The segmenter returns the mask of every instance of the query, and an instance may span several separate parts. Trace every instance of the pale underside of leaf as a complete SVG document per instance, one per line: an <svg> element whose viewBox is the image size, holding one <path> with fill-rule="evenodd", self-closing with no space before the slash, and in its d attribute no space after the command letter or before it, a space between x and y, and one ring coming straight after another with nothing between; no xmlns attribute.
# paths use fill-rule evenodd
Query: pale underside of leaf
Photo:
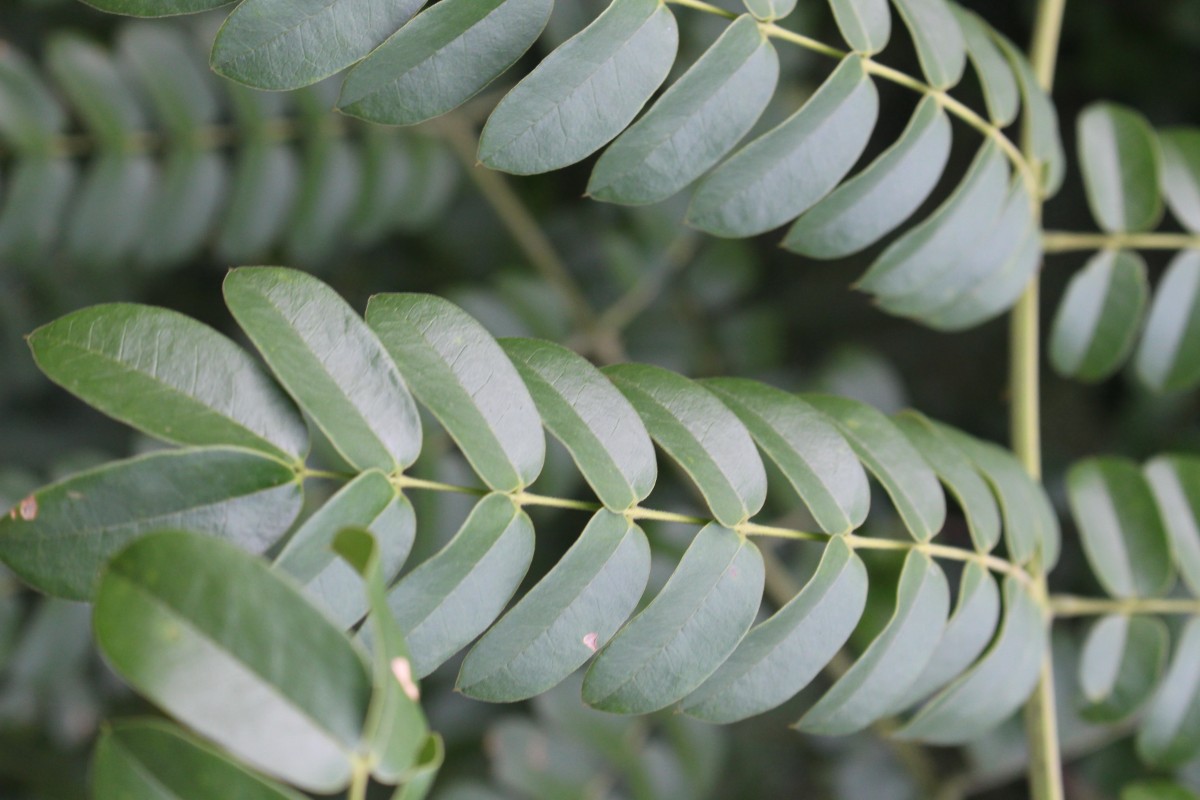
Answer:
<svg viewBox="0 0 1200 800"><path fill-rule="evenodd" d="M922 672L943 632L949 610L949 592L945 576L934 561L912 550L907 557L898 588L896 608L888 624L850 669L833 686L794 726L802 732L829 735L843 735L859 731L886 714Z"/></svg>
<svg viewBox="0 0 1200 800"><path fill-rule="evenodd" d="M687 223L714 235L739 238L763 233L797 218L833 190L858 160L876 123L879 94L857 55L847 58L796 113L734 154L705 178L696 189L687 214Z"/></svg>
<svg viewBox="0 0 1200 800"><path fill-rule="evenodd" d="M771 617L750 631L727 661L703 684L684 700L683 712L707 721L728 723L764 712L785 702L804 688L833 657L848 639L860 617L866 601L867 574L861 560L842 540L835 537L829 544L815 575L805 588Z"/></svg>
<svg viewBox="0 0 1200 800"><path fill-rule="evenodd" d="M906 220L932 192L946 164L951 144L951 127L947 116L933 97L921 101L900 138L861 172L831 193L798 219L785 238L783 246L792 251L815 258L830 259L851 255L873 244Z"/></svg>
<svg viewBox="0 0 1200 800"><path fill-rule="evenodd" d="M592 519L580 537L553 569L485 634L468 655L460 671L457 688L468 696L495 702L511 702L535 696L560 683L608 641L638 605L650 572L650 547L641 528L618 515L602 510Z"/></svg>
<svg viewBox="0 0 1200 800"><path fill-rule="evenodd" d="M729 657L749 628L760 604L764 578L762 557L753 543L714 523L704 528L691 544L672 577L648 607L631 620L599 653L586 674L582 697L592 707L618 713L648 713L672 705L697 688Z"/></svg>

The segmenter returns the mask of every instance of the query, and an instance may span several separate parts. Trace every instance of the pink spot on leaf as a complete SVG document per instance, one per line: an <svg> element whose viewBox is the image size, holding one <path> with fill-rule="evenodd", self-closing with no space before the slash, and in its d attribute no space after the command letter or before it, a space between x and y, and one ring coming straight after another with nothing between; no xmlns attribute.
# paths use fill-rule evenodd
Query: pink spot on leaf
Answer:
<svg viewBox="0 0 1200 800"><path fill-rule="evenodd" d="M39 509L38 503L36 497L31 495L21 501L18 507L20 518L25 521L33 521L37 517Z"/></svg>
<svg viewBox="0 0 1200 800"><path fill-rule="evenodd" d="M414 702L419 701L420 697L420 691L414 679L410 662L407 658L399 657L392 660L391 665L393 674L401 686L406 695Z"/></svg>
<svg viewBox="0 0 1200 800"><path fill-rule="evenodd" d="M598 648L598 634L595 632L589 632L582 639L583 644L593 652L596 652Z"/></svg>

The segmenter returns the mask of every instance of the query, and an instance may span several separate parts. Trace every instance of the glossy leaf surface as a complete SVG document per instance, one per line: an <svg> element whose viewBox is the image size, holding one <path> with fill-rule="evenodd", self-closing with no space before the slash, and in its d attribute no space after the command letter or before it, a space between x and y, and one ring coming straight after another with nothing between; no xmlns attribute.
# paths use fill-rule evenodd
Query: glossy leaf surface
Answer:
<svg viewBox="0 0 1200 800"><path fill-rule="evenodd" d="M258 559L223 542L184 533L158 533L135 542L108 565L96 597L93 626L100 649L118 674L144 695L180 720L249 764L307 790L326 793L346 787L351 773L351 753L357 748L371 691L367 668L349 640L292 586Z"/></svg>

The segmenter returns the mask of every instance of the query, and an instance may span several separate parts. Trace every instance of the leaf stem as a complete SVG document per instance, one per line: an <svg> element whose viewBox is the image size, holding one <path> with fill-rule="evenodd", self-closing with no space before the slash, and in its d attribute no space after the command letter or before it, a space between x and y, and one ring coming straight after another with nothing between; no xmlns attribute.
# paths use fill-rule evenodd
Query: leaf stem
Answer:
<svg viewBox="0 0 1200 800"><path fill-rule="evenodd" d="M406 475L392 476L393 485L400 490L409 489L434 491L482 496L488 494L490 490L477 487L465 487L452 484L418 478Z"/></svg>
<svg viewBox="0 0 1200 800"><path fill-rule="evenodd" d="M851 548L902 551L917 550L937 559L978 563L994 572L1011 576L1027 584L1034 583L1034 577L1020 566L993 555L934 543L869 537L853 534L829 534L745 521L730 528L743 536L785 540L827 542L839 535ZM520 490L509 494L519 506L545 507L594 513L605 507L597 502L547 496ZM704 526L714 522L712 518L635 506L623 512L629 520L648 520L696 526ZM460 486L402 475L392 477L393 484L400 490L425 490L484 496L492 491L485 488Z"/></svg>
<svg viewBox="0 0 1200 800"><path fill-rule="evenodd" d="M347 796L347 800L366 800L369 786L370 770L369 765L364 761L360 760L356 760L353 767L351 782Z"/></svg>
<svg viewBox="0 0 1200 800"><path fill-rule="evenodd" d="M1092 598L1067 595L1052 595L1049 601L1050 608L1055 617L1068 617L1110 615L1179 615L1200 616L1200 599L1154 598Z"/></svg>
<svg viewBox="0 0 1200 800"><path fill-rule="evenodd" d="M738 15L735 13L700 0L666 0L667 3L689 8L722 17L728 19L736 19Z"/></svg>
<svg viewBox="0 0 1200 800"><path fill-rule="evenodd" d="M588 338L591 348L605 350L595 354L602 360L609 362L625 360L619 345L609 338L590 338L598 323L598 317L561 257L531 212L501 173L481 167L476 161L477 141L471 129L464 120L453 113L437 121L436 125L483 196L531 265L566 302L575 330Z"/></svg>
<svg viewBox="0 0 1200 800"><path fill-rule="evenodd" d="M1011 425L1014 452L1034 480L1041 480L1042 468L1040 402L1040 272L1033 277L1011 315L1010 339ZM1028 780L1033 800L1062 800L1064 796L1052 656L1052 650L1047 647L1044 652L1037 686L1025 706L1024 715L1027 742L1029 749ZM1038 0L1030 59L1032 68L1041 88L1050 94L1052 88L1066 0ZM1039 564L1034 563L1037 596L1044 598L1047 594L1045 573ZM1024 152L1032 162L1033 147L1031 127L1026 119L1023 137ZM1042 194L1036 193L1035 212L1040 225Z"/></svg>
<svg viewBox="0 0 1200 800"><path fill-rule="evenodd" d="M1047 231L1043 233L1043 248L1046 253L1059 253L1108 249L1167 250L1200 249L1200 234L1172 233L1102 233Z"/></svg>

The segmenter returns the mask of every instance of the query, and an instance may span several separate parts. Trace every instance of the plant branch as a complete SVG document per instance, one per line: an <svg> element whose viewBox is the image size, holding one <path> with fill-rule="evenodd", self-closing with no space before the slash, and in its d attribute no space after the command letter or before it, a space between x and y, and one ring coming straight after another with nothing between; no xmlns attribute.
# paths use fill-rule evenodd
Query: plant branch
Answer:
<svg viewBox="0 0 1200 800"><path fill-rule="evenodd" d="M476 160L477 143L473 132L463 119L452 114L438 120L437 127L459 159L480 192L530 263L566 302L575 330L588 339L590 346L608 351L595 353L604 361L620 361L624 358L615 342L592 336L596 329L598 318L567 266L535 218L502 174L482 167Z"/></svg>
<svg viewBox="0 0 1200 800"><path fill-rule="evenodd" d="M1052 595L1049 601L1050 609L1055 617L1067 617L1109 615L1177 615L1200 616L1200 599L1150 598L1091 598L1068 595Z"/></svg>
<svg viewBox="0 0 1200 800"><path fill-rule="evenodd" d="M632 287L601 313L597 329L610 332L614 335L619 334L657 299L672 276L684 269L693 259L700 243L700 236L695 230L684 230L668 248L659 267L655 270L647 273Z"/></svg>
<svg viewBox="0 0 1200 800"><path fill-rule="evenodd" d="M1032 279L1012 313L1010 333L1011 428L1014 452L1034 479L1041 480L1042 468L1040 402L1040 271ZM1038 684L1025 706L1024 717L1029 750L1028 779L1033 800L1062 800L1064 795L1051 648L1045 648ZM1066 0L1039 0L1031 48L1031 66L1042 90L1051 93ZM1023 148L1029 163L1034 160L1031 126L1026 119L1023 135ZM1046 577L1040 565L1034 564L1039 597L1046 598ZM1040 224L1042 199L1039 193L1035 202L1036 216Z"/></svg>
<svg viewBox="0 0 1200 800"><path fill-rule="evenodd" d="M852 549L906 551L916 550L937 559L977 563L992 571L1013 577L1029 585L1035 583L1035 578L1020 566L993 555L935 543L867 537L855 534L829 534L745 521L730 527L742 536L782 540L828 542L838 536ZM543 507L594 513L605 507L597 502L554 497L523 491L510 492L513 501L522 506ZM461 486L402 475L392 475L393 485L400 490L423 490L484 496L492 491L486 488ZM623 512L629 520L650 520L688 525L701 526L716 522L711 518L635 506ZM304 471L303 477L350 479L354 476L317 471Z"/></svg>
<svg viewBox="0 0 1200 800"><path fill-rule="evenodd" d="M1043 235L1043 250L1047 253L1059 253L1108 249L1166 250L1200 249L1200 234L1172 233L1101 233L1046 231Z"/></svg>

